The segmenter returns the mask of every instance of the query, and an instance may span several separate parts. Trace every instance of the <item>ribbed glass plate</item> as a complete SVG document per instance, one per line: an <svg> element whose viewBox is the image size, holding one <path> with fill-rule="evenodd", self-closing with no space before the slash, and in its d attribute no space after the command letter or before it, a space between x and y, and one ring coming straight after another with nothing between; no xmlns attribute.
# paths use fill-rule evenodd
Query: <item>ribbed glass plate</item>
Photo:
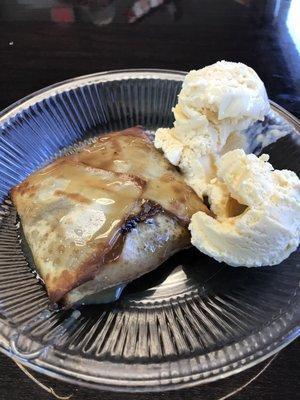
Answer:
<svg viewBox="0 0 300 400"><path fill-rule="evenodd" d="M279 266L254 269L234 268L218 263L192 248L176 255L155 271L129 285L118 302L110 305L82 307L74 311L51 310L44 287L32 271L21 241L17 216L9 198L9 190L29 174L74 144L105 131L117 130L140 124L151 130L172 124L171 108L176 102L184 74L180 72L149 70L136 70L95 74L58 84L34 94L4 110L0 117L0 350L40 372L68 381L92 387L117 391L160 391L185 387L222 378L256 364L282 348L298 335L300 316L300 252L295 252ZM299 121L273 103L273 110L264 123L259 125L253 135L253 150L260 152L262 138L286 135L266 149L275 167L292 169L300 175Z"/></svg>

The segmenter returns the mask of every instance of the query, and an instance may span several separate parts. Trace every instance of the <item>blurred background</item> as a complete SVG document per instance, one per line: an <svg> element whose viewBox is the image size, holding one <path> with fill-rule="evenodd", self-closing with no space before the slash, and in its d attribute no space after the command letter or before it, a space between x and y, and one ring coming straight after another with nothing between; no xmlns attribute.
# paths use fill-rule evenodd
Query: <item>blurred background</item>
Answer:
<svg viewBox="0 0 300 400"><path fill-rule="evenodd" d="M195 69L222 59L244 62L255 69L266 84L269 97L299 116L300 88L300 0L91 0L0 0L0 57L1 65L0 90L6 94L0 97L0 110L33 91L55 82L80 75L106 70L130 68L161 68L185 70Z"/></svg>

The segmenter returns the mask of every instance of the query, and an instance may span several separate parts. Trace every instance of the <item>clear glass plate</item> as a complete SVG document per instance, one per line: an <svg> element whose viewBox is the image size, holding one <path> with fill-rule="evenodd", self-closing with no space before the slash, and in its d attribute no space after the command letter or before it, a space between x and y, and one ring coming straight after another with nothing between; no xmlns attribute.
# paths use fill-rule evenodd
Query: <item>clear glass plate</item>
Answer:
<svg viewBox="0 0 300 400"><path fill-rule="evenodd" d="M21 240L16 214L8 195L10 188L62 151L85 139L105 131L117 130L140 124L151 130L172 124L171 108L175 103L184 76L183 72L157 70L132 70L100 73L63 82L40 91L14 104L0 114L0 350L39 372L70 382L107 390L135 392L140 391L161 391L186 387L223 378L247 368L265 359L285 346L299 334L300 308L300 252L295 252L279 266L254 269L234 268L218 263L194 249L187 250L177 254L156 270L129 285L118 302L110 305L82 307L77 310L60 311L51 309L44 287L32 271ZM300 175L299 121L277 105L272 104L272 111L265 122L259 125L253 135L253 151L261 151L261 138L267 138L271 131L278 136L287 135L266 148L275 167L292 169Z"/></svg>

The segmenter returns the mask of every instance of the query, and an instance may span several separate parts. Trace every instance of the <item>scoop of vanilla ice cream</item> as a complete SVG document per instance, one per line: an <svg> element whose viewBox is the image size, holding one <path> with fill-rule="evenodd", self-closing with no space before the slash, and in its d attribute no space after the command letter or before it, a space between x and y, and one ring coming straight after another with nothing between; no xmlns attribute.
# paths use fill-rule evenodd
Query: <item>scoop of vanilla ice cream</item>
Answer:
<svg viewBox="0 0 300 400"><path fill-rule="evenodd" d="M200 211L193 215L190 226L192 242L199 250L221 262L225 262L230 265L251 267L267 265L275 265L281 262L297 249L300 239L300 181L296 174L291 171L283 170L274 170L272 166L268 161L268 156L264 155L259 158L252 154L246 155L243 150L233 150L222 156L218 164L217 178L213 180L207 191L212 210L215 214L215 219Z"/></svg>
<svg viewBox="0 0 300 400"><path fill-rule="evenodd" d="M221 154L236 148L247 148L245 137L240 131L244 130L257 120L263 120L270 107L264 85L254 70L241 63L221 61L197 71L192 71L187 74L183 83L182 89L178 97L178 103L173 110L175 120L173 128L169 129L162 128L157 130L155 137L155 146L163 151L167 159L173 164L178 166L183 172L187 181L200 196L205 192L210 181L215 176L216 168L215 163Z"/></svg>
<svg viewBox="0 0 300 400"><path fill-rule="evenodd" d="M241 63L221 61L203 68L197 71L194 70L189 73L184 81L182 89L179 95L177 108L189 118L194 118L195 113L205 115L210 123L215 127L219 134L219 146L224 146L230 133L234 131L240 131L246 129L254 122L258 120L263 120L270 108L266 91L263 83L253 69Z"/></svg>

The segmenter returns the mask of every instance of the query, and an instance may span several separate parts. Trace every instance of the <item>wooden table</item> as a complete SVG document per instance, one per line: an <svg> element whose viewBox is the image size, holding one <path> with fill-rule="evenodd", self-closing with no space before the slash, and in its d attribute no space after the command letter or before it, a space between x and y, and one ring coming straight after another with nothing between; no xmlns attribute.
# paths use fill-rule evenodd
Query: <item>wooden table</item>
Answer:
<svg viewBox="0 0 300 400"><path fill-rule="evenodd" d="M30 0L25 1L1 0L0 5L0 110L22 97L51 83L80 75L106 70L132 68L163 68L185 70L201 67L221 59L243 62L253 67L265 82L269 97L299 117L300 113L300 44L294 33L297 20L293 7L299 0L239 0L181 0L168 1L156 8L148 9L146 0L142 3L144 10L132 0L84 0L48 1ZM245 399L296 399L299 394L299 367L300 345L299 340L281 352L263 374L245 389L232 397L240 400ZM40 380L61 395L74 394L73 399L153 399L216 399L226 395L251 379L264 367L264 363L240 374L222 381L197 388L158 395L117 395L74 387L42 376ZM31 381L6 356L0 355L0 399L47 399L52 397ZM144 15L138 18L133 10L139 10Z"/></svg>

